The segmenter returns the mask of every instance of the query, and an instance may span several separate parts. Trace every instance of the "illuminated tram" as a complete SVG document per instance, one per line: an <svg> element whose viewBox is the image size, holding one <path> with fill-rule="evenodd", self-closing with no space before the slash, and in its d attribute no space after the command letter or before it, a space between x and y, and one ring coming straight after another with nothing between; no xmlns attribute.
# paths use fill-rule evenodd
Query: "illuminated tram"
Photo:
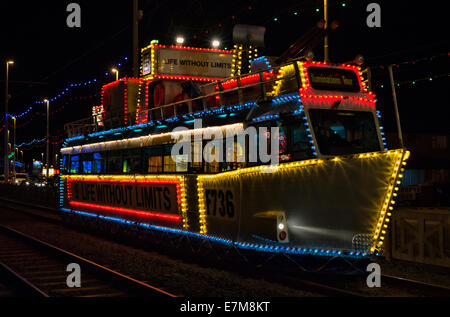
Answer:
<svg viewBox="0 0 450 317"><path fill-rule="evenodd" d="M273 67L273 59L255 56L258 52L250 47L250 73L243 76L245 51L238 45L231 51L160 45L154 41L150 46L142 50L141 78L122 78L103 87L101 105L93 107L93 118L65 125L69 136L61 151L61 210L69 216L85 217L210 241L255 251L334 256L362 257L380 252L394 207L398 189L409 152L403 149L387 150L375 96L369 89L359 66L351 64L338 65L299 58ZM271 128L278 128L277 165L270 164L254 154L262 138L271 143ZM182 137L185 146L174 155L174 147ZM266 134L251 135L245 132L252 127ZM216 157L215 161L208 160L204 150Z"/></svg>

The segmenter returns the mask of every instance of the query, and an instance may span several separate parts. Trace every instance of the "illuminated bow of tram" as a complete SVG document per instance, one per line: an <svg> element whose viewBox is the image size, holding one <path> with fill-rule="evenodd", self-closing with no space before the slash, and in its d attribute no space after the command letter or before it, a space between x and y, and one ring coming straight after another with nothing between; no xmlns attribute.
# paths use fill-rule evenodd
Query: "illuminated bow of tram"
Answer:
<svg viewBox="0 0 450 317"><path fill-rule="evenodd" d="M68 127L70 136L63 149L61 192L61 207L65 213L182 235L257 251L323 255L361 256L379 252L392 214L404 164L410 153L403 149L388 151L385 147L383 131L377 113L375 95L368 90L359 66L330 64L298 60L272 68L267 58L254 59L251 63L252 74L225 79L224 72L236 72L235 51L188 49L153 44L143 51L143 78L125 79L105 86L102 91L102 106L94 108L95 124L73 124ZM279 165L268 165L258 157L252 161L248 150L253 138L267 137L270 144L270 133L255 136L243 135L244 128L279 128ZM221 160L207 162L201 152L208 142L222 145ZM174 156L172 150L180 136L191 141L188 150ZM234 140L214 139L215 134L227 135ZM191 69L207 68L201 77ZM118 117L110 114L119 109L124 115ZM195 126L195 119L202 119L203 127ZM244 159L238 162L233 159L240 153ZM187 127L184 131L172 131L179 126ZM200 161L189 160L200 154ZM238 143L241 136L245 143ZM203 63L195 62L195 56Z"/></svg>

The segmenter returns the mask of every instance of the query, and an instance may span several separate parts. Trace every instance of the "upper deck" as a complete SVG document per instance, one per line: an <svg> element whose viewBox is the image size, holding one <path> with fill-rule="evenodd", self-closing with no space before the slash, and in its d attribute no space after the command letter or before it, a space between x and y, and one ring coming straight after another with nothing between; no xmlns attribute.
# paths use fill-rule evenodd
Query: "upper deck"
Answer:
<svg viewBox="0 0 450 317"><path fill-rule="evenodd" d="M252 73L218 80L214 78L205 83L205 78L186 77L148 76L141 78L123 79L103 86L101 106L94 108L92 117L67 124L65 128L68 138L67 143L82 140L86 137L96 137L128 131L138 131L144 128L151 128L153 134L163 133L176 124L192 124L194 119L208 117L212 119L211 124L216 125L216 121L220 119L219 125L237 122L250 122L271 117L284 110L276 106L295 99L305 108L319 108L375 111L375 97L369 90L360 67L347 64L342 65L297 60L272 68L267 58L262 57L252 61Z"/></svg>

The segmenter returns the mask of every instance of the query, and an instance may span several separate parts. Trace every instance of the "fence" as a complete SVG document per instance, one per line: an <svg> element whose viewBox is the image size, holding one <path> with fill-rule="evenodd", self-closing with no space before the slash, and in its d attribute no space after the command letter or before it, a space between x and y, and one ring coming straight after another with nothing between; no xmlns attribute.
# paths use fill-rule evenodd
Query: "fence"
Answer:
<svg viewBox="0 0 450 317"><path fill-rule="evenodd" d="M392 221L390 253L393 259L450 267L450 208L404 208L395 212Z"/></svg>
<svg viewBox="0 0 450 317"><path fill-rule="evenodd" d="M57 208L58 204L57 193L58 189L51 186L45 187L41 187L21 185L20 186L12 185L0 184L0 198L3 198L25 203L39 205L51 208Z"/></svg>

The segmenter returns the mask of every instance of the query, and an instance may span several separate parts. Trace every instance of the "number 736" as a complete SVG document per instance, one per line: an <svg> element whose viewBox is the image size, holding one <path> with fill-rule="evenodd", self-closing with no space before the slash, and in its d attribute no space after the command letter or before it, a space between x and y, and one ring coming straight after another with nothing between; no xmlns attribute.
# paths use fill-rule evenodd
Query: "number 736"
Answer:
<svg viewBox="0 0 450 317"><path fill-rule="evenodd" d="M234 197L232 192L229 190L225 191L221 190L205 190L205 195L207 210L207 214L211 216L215 216L219 215L223 217L234 218L235 214L235 210L233 200Z"/></svg>

